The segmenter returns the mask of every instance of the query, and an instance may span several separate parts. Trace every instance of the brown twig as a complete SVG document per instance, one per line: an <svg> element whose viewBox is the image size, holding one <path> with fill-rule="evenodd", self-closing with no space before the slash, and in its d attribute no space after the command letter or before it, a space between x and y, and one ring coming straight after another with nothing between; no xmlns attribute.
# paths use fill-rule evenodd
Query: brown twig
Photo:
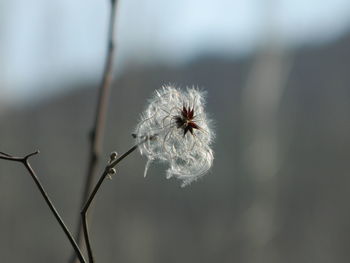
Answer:
<svg viewBox="0 0 350 263"><path fill-rule="evenodd" d="M90 206L95 196L107 175L111 174L111 169L114 167L121 161L130 154L137 149L140 144L144 143L147 139L144 140L134 146L118 158L108 164L105 169L91 193L81 212L82 221L83 227L84 237L86 244L88 254L89 262L92 263L94 262L93 254L89 235L87 219L87 213Z"/></svg>
<svg viewBox="0 0 350 263"><path fill-rule="evenodd" d="M75 251L76 255L81 263L85 263L86 262L81 252L72 235L65 224L49 197L32 167L31 166L28 159L32 156L37 154L40 152L38 151L31 153L23 157L15 157L5 153L1 152L0 153L0 159L11 161L19 162L23 164L30 174L32 178L37 186L41 194L60 225L70 242Z"/></svg>
<svg viewBox="0 0 350 263"><path fill-rule="evenodd" d="M108 40L107 55L102 80L99 91L99 96L95 116L94 125L90 134L90 143L89 160L86 180L82 200L82 205L85 203L92 189L93 183L95 180L97 172L97 166L100 156L103 142L103 138L108 105L108 101L113 73L113 65L115 49L115 20L117 8L117 0L110 0L111 4L110 9ZM79 218L77 233L78 245L83 246L82 233L83 229ZM75 256L74 256L71 262L75 262Z"/></svg>

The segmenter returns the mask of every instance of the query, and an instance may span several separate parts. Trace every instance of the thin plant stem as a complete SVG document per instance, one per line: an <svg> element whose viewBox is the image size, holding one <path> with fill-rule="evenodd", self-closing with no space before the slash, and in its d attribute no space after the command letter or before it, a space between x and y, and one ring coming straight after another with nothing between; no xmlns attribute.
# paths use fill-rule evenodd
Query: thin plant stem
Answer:
<svg viewBox="0 0 350 263"><path fill-rule="evenodd" d="M59 214L41 183L35 172L31 166L29 162L30 157L39 153L39 151L38 151L31 153L23 157L15 157L5 153L1 152L0 153L0 159L11 161L19 162L23 164L30 174L41 194L44 199L64 232L66 236L69 240L76 254L76 255L81 263L85 263L86 262L79 248L72 235Z"/></svg>
<svg viewBox="0 0 350 263"><path fill-rule="evenodd" d="M111 5L110 8L109 29L108 36L108 42L106 58L103 75L99 90L99 95L95 115L95 119L93 127L90 134L90 142L89 159L86 178L82 200L82 205L85 203L92 189L97 173L97 166L100 158L103 142L104 133L109 97L113 74L113 66L115 50L115 26L117 6L117 0L110 0ZM79 245L83 246L82 233L83 229L79 218L77 231L76 235ZM75 262L75 255L73 255L71 262Z"/></svg>
<svg viewBox="0 0 350 263"><path fill-rule="evenodd" d="M113 161L112 161L106 166L104 171L100 177L97 183L92 191L81 212L81 214L83 229L84 237L86 244L88 254L89 262L92 263L94 262L94 259L91 245L88 227L87 217L87 213L91 204L93 201L100 187L107 176L111 173L111 169L114 167L125 158L133 152L139 147L139 145L147 141L148 139L147 137L146 139L137 144L131 148L126 152L118 158ZM153 138L149 138L150 140Z"/></svg>

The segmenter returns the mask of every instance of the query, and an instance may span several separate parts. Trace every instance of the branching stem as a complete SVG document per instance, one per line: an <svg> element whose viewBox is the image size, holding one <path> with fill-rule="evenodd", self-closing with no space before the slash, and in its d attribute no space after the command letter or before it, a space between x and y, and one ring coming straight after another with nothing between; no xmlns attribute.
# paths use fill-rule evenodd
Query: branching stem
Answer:
<svg viewBox="0 0 350 263"><path fill-rule="evenodd" d="M32 178L37 186L40 192L50 209L53 214L70 242L75 251L76 255L81 263L85 263L86 262L81 252L72 235L59 214L49 197L32 167L31 166L29 162L29 158L39 153L39 151L35 151L35 152L29 154L23 157L17 157L1 152L0 153L0 159L11 161L19 162L23 164L30 174Z"/></svg>
<svg viewBox="0 0 350 263"><path fill-rule="evenodd" d="M94 259L90 240L88 228L87 217L87 213L90 206L102 184L105 179L110 173L112 168L113 168L120 162L138 148L139 145L147 141L148 139L147 137L146 139L129 149L129 150L106 166L104 171L98 181L90 195L81 212L82 221L84 236L86 244L88 254L89 262L92 263L94 262Z"/></svg>

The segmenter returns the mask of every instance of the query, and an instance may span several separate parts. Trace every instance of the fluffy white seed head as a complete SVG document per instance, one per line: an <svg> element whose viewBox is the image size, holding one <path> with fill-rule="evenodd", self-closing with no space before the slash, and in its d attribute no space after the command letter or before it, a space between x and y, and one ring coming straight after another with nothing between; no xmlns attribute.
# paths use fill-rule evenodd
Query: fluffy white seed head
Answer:
<svg viewBox="0 0 350 263"><path fill-rule="evenodd" d="M141 119L135 130L135 138L138 144L146 138L151 138L139 146L140 153L148 158L148 161L145 168L145 177L151 161L157 160L168 163L167 178L175 177L183 181L182 186L187 185L205 174L211 168L213 161L213 152L210 146L214 137L214 133L210 127L210 123L204 111L204 92L194 88L189 88L183 90L170 86L166 86L161 89L156 91L153 97L149 100L149 104L141 116ZM193 118L191 118L190 111L193 111Z"/></svg>

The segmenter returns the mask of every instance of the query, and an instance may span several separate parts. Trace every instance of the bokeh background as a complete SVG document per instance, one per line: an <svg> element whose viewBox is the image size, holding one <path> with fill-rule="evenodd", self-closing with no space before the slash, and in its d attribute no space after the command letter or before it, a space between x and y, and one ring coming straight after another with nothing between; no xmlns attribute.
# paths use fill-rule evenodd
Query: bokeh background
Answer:
<svg viewBox="0 0 350 263"><path fill-rule="evenodd" d="M93 215L92 240L97 262L208 262L278 263L283 262L348 262L350 255L349 159L350 153L350 2L346 0L278 0L152 1L121 0L118 8L116 70L110 100L101 171L111 151L123 152L133 145L131 134L148 99L154 90L169 82L181 87L195 85L208 91L207 110L214 120L217 137L214 147L216 160L210 174L188 187L180 189L180 181L165 179L165 167L157 164L151 167L147 178L142 178L145 161L137 152L121 163L113 179L105 182L97 197ZM32 164L63 217L72 230L76 228L88 159L88 133L92 126L105 55L109 5L107 0L46 1L42 0L0 0L0 151L21 156L39 148L42 154L32 158ZM0 262L68 262L72 249L24 168L20 164L0 161Z"/></svg>

